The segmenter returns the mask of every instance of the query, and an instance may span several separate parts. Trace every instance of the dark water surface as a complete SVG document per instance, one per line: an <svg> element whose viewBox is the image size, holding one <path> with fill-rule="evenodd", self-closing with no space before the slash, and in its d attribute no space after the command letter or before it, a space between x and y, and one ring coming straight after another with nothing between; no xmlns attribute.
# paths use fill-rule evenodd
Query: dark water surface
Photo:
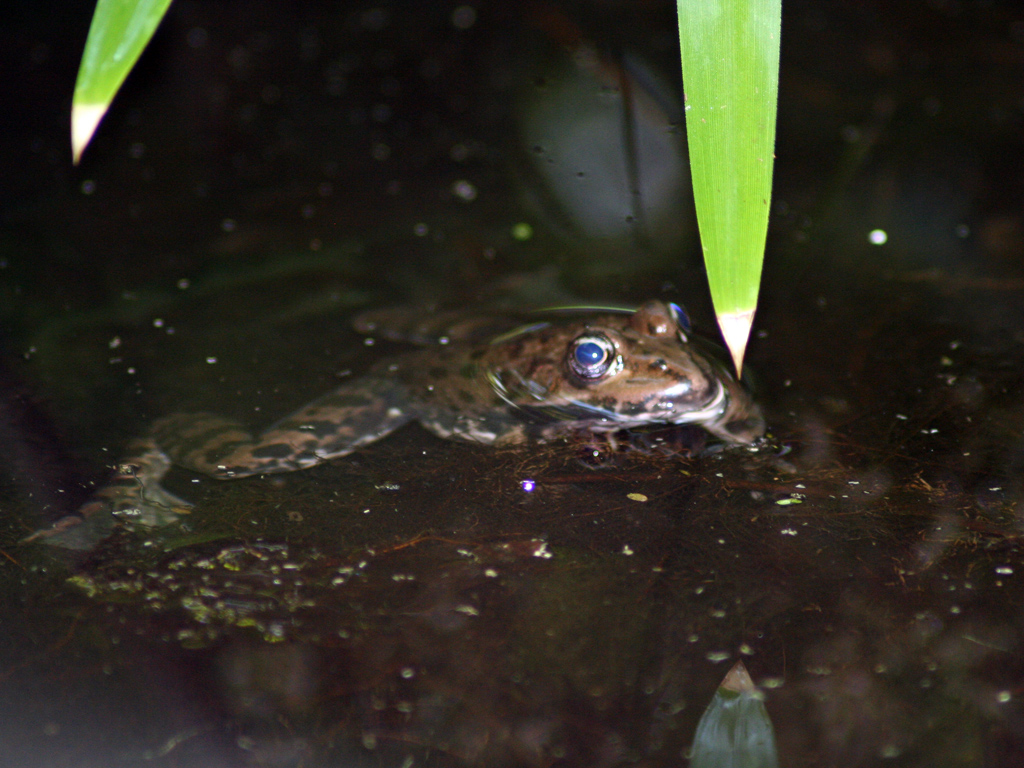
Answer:
<svg viewBox="0 0 1024 768"><path fill-rule="evenodd" d="M581 174L567 156L579 143L594 158L631 146L608 113L579 111L560 89L590 40L626 67L632 88L661 104L651 71L671 70L676 53L673 8L666 3L473 4L178 2L77 169L67 159L66 110L91 8L24 11L0 32L5 72L17 73L0 143L8 157L0 238L0 766L550 766L684 766L698 720L731 665L741 659L763 694L783 766L1012 766L1024 764L1024 262L1024 16L1012 3L786 3L775 196L762 301L748 358L772 435L763 447L689 456L683 451L621 452L582 462L591 447L561 443L506 450L441 441L416 425L313 471L220 483L176 470L167 487L197 503L183 524L152 532L120 530L87 553L18 542L35 529L78 508L150 420L178 411L212 410L260 428L404 347L384 341L368 346L348 325L353 313L386 304L682 300L703 329L712 327L691 211L667 218L654 205L687 206L671 183L626 216L588 215L620 205L595 165ZM598 67L573 86L605 99L611 87ZM583 190L570 201L555 170L564 165ZM532 129L570 138L539 145ZM673 173L670 158L640 171Z"/></svg>

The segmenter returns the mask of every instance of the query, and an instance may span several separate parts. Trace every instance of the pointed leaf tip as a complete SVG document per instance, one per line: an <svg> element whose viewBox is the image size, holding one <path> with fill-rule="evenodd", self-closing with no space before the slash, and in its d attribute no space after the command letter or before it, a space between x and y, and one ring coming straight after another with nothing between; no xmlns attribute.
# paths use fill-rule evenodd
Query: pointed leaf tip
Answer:
<svg viewBox="0 0 1024 768"><path fill-rule="evenodd" d="M718 321L723 337L732 357L738 378L742 376L742 366L746 348L753 321L755 310L751 309L746 311L733 313L718 314Z"/></svg>
<svg viewBox="0 0 1024 768"><path fill-rule="evenodd" d="M76 80L72 105L72 147L74 163L78 163L102 118L128 74L135 64L167 11L172 0L97 0Z"/></svg>
<svg viewBox="0 0 1024 768"><path fill-rule="evenodd" d="M764 696L754 685L740 660L726 675L700 719L695 732L689 756L691 768L778 768L779 762L772 724L764 703Z"/></svg>
<svg viewBox="0 0 1024 768"><path fill-rule="evenodd" d="M736 693L748 693L757 690L745 666L742 661L737 661L722 680L720 687L727 689Z"/></svg>
<svg viewBox="0 0 1024 768"><path fill-rule="evenodd" d="M99 123L107 111L109 104L74 104L71 113L71 125L73 164L78 164L85 149L94 134Z"/></svg>

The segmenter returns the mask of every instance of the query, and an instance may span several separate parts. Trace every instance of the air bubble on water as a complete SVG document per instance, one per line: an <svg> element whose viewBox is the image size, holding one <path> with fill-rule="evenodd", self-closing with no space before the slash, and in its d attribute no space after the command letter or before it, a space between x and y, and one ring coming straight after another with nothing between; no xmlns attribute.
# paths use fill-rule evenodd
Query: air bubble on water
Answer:
<svg viewBox="0 0 1024 768"><path fill-rule="evenodd" d="M477 188L473 184L466 180L458 180L452 184L452 191L454 195L465 202L471 202L476 199L478 192Z"/></svg>
<svg viewBox="0 0 1024 768"><path fill-rule="evenodd" d="M515 240L520 241L525 241L531 239L533 232L532 226L526 222L519 222L512 226L512 235Z"/></svg>

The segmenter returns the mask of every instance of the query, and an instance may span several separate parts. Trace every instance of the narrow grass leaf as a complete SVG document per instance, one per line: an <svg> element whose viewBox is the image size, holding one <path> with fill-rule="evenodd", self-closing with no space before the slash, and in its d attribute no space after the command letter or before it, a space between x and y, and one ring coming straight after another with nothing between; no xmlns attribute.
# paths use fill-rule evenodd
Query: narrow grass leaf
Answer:
<svg viewBox="0 0 1024 768"><path fill-rule="evenodd" d="M688 143L695 202L704 256L716 314L739 373L742 362L757 303L770 204L777 103L781 0L677 0Z"/></svg>
<svg viewBox="0 0 1024 768"><path fill-rule="evenodd" d="M71 115L73 160L77 163L118 90L143 51L169 7L171 0L98 0L84 50L74 92Z"/></svg>

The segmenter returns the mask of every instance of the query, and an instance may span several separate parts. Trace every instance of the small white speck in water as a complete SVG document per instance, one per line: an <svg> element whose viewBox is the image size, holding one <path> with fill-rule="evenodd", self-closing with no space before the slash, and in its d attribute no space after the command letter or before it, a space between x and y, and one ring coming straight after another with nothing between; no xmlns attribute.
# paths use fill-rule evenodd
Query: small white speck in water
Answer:
<svg viewBox="0 0 1024 768"><path fill-rule="evenodd" d="M458 198L465 202L471 202L477 198L478 194L477 188L471 183L465 180L458 180L452 184L452 193Z"/></svg>

